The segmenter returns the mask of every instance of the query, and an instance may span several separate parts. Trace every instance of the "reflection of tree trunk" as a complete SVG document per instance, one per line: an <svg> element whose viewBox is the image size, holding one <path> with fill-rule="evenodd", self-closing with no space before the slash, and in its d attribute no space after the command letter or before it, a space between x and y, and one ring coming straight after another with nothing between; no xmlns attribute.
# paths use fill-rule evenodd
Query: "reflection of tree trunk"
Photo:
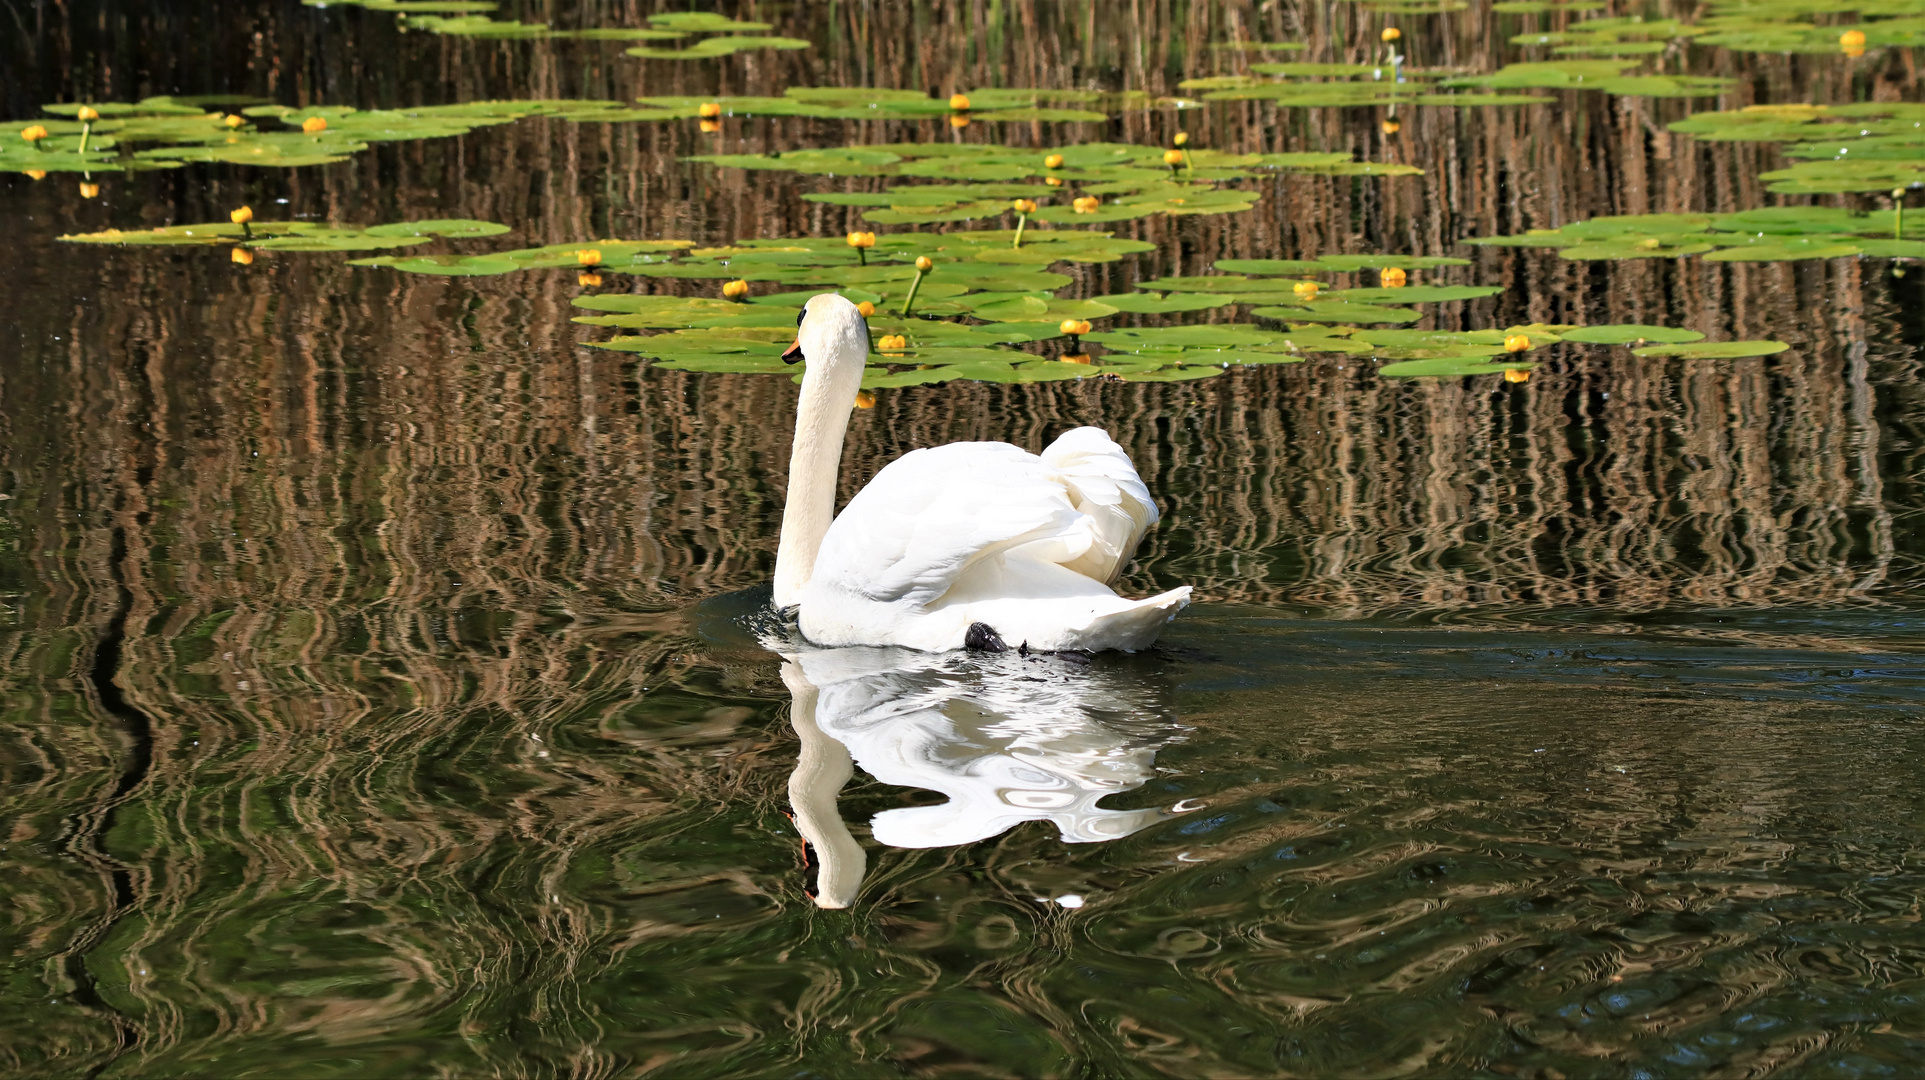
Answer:
<svg viewBox="0 0 1925 1080"><path fill-rule="evenodd" d="M816 853L819 864L815 901L821 908L848 908L858 895L866 866L866 854L842 820L835 798L854 773L850 754L843 744L822 732L815 719L818 689L804 677L798 664L790 660L783 665L782 676L793 698L791 721L801 743L797 763L789 781L789 794L798 830Z"/></svg>

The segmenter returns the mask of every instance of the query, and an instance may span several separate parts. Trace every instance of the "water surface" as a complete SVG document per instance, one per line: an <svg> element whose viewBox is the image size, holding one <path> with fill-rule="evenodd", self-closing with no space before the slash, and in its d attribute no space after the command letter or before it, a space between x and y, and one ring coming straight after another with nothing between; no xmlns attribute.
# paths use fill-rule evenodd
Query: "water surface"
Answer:
<svg viewBox="0 0 1925 1080"><path fill-rule="evenodd" d="M781 379L660 372L579 344L573 274L445 281L369 272L327 255L232 266L223 250L74 250L57 233L213 219L237 203L345 223L461 215L509 223L527 245L606 235L696 239L841 233L858 219L798 196L870 181L719 171L677 160L710 147L692 129L521 123L297 171L208 166L111 179L88 201L67 181L0 180L11 235L0 403L5 978L0 1070L17 1076L1904 1075L1925 1068L1919 753L1925 749L1918 282L1877 261L1586 263L1453 242L1601 214L1758 206L1775 150L1666 134L1690 103L1571 93L1530 109L1414 110L1390 144L1372 111L1218 106L1182 118L1200 146L1349 151L1423 165L1423 179L1284 178L1247 214L1125 224L1159 251L1075 271L1079 296L1237 258L1385 250L1474 256L1459 278L1510 291L1437 309L1451 329L1535 320L1650 321L1794 346L1749 360L1558 359L1518 385L1487 378L1391 383L1348 361L1246 370L1194 384L951 385L890 391L852 423L843 494L910 447L981 437L1037 448L1073 424L1102 424L1130 451L1166 513L1123 584L1132 593L1194 583L1200 601L1142 656L950 658L771 650L763 603L782 503L794 386ZM372 105L510 97L779 92L786 85L1095 85L1160 93L1229 62L1203 46L1238 29L1350 59L1367 21L1353 6L1147 5L1093 20L1094 7L831 5L756 10L815 49L689 64L627 59L605 42L484 42L397 32L384 12L164 4L34 9L0 76L12 117L54 100L211 92ZM1695 52L1690 64L1747 79L1717 106L1912 93L1901 65ZM937 126L770 119L725 133L755 151L951 135ZM1512 24L1478 12L1403 20L1418 49L1494 68ZM1156 111L994 137L1161 140L1175 121ZM643 8L615 3L509 15L629 26Z"/></svg>

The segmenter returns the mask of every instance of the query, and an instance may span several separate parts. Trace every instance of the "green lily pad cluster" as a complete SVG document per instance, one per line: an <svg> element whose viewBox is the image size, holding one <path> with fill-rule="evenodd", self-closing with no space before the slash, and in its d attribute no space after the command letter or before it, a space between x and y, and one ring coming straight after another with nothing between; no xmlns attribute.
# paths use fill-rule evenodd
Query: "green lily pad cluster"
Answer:
<svg viewBox="0 0 1925 1080"><path fill-rule="evenodd" d="M581 323L633 331L590 345L639 355L671 369L721 373L791 372L780 360L806 299L828 290L871 306L872 356L864 387L883 388L953 381L1032 382L1101 377L1135 382L1210 378L1236 366L1293 363L1320 354L1373 358L1387 377L1451 377L1530 370L1530 351L1563 342L1638 346L1638 356L1764 356L1787 347L1777 342L1705 342L1694 332L1644 326L1531 326L1468 332L1406 329L1422 315L1409 305L1468 300L1502 291L1490 286L1395 284L1324 288L1316 279L1374 271L1420 271L1467 264L1466 260L1430 256L1340 255L1301 260L1236 259L1217 262L1217 274L1139 281L1134 292L1074 300L1056 295L1074 280L1049 268L1058 263L1110 263L1155 247L1095 230L1026 229L1021 247L1013 230L885 235L860 250L843 238L760 239L701 249L690 241L605 239L478 254L383 255L353 260L350 265L443 276L486 276L560 268L648 277L730 281L713 296L602 294L577 298ZM268 251L355 252L411 247L437 239L474 239L504 234L505 225L450 218L347 228L304 222L210 223L64 236L67 242L132 246L236 246ZM1241 306L1282 326L1230 323L1157 327L1082 327L1075 351L1052 359L1017 346L1070 336L1082 324L1123 314L1167 315Z"/></svg>
<svg viewBox="0 0 1925 1080"><path fill-rule="evenodd" d="M467 219L436 219L379 225L363 228L341 228L310 222L203 223L130 231L117 230L60 236L62 242L132 246L195 246L228 245L274 251L349 252L409 247L424 244L436 238L462 239L488 237L508 232L506 225Z"/></svg>
<svg viewBox="0 0 1925 1080"><path fill-rule="evenodd" d="M877 145L768 154L698 156L692 159L724 167L817 174L924 178L932 182L891 184L882 192L807 194L804 199L834 205L865 207L864 220L885 225L941 223L1011 215L1013 200L1028 199L1039 204L1030 220L1052 224L1101 224L1163 214L1178 216L1230 213L1249 209L1260 197L1257 192L1216 187L1219 181L1262 178L1285 172L1321 175L1406 175L1422 173L1415 167L1355 161L1346 153L1239 155L1188 149L1175 167L1165 164L1165 149L1140 145L1095 143L1044 150L985 144L924 143Z"/></svg>
<svg viewBox="0 0 1925 1080"><path fill-rule="evenodd" d="M1733 85L1733 79L1631 72L1639 60L1571 59L1550 62L1510 64L1494 73L1468 76L1410 67L1400 63L1266 63L1250 65L1253 74L1192 79L1179 84L1183 89L1202 92L1205 101L1264 100L1295 107L1386 106L1397 104L1464 107L1532 104L1545 98L1513 92L1529 90L1595 90L1622 96L1686 97L1718 94ZM1662 51L1662 44L1655 51L1627 45L1623 52ZM1551 40L1548 35L1523 35L1532 40Z"/></svg>
<svg viewBox="0 0 1925 1080"><path fill-rule="evenodd" d="M1906 47L1925 43L1925 10L1911 0L1730 0L1708 4L1703 14L1692 23L1670 18L1646 20L1639 16L1589 19L1561 30L1520 34L1510 40L1517 45L1549 45L1558 54L1619 56L1666 52L1676 41L1746 52L1830 54L1842 53L1841 32L1849 30L1863 35L1863 49L1891 46ZM1855 11L1860 21L1847 24L1812 22L1813 17L1832 18Z"/></svg>
<svg viewBox="0 0 1925 1080"><path fill-rule="evenodd" d="M1492 5L1492 11L1502 14L1541 14L1579 12L1603 9L1609 6L1608 0L1503 0Z"/></svg>
<svg viewBox="0 0 1925 1080"><path fill-rule="evenodd" d="M820 88L793 89L781 98L646 98L638 106L605 100L488 101L400 109L366 110L324 105L298 109L254 100L160 97L92 105L101 115L90 127L75 119L80 104L45 105L47 137L34 143L18 138L0 138L0 169L54 172L111 172L178 167L192 161L276 167L334 164L377 143L460 136L483 127L539 116L578 123L659 122L697 118L705 104L720 106L723 116L801 116L822 118L911 120L963 114L977 120L1077 122L1108 120L1110 113L1098 109L1147 108L1153 103L1147 94L1005 89L971 91L972 111L962 114L946 101L911 91ZM884 173L872 163L896 161L857 149L793 153L785 166L804 171ZM1347 162L1343 155L1270 155L1279 159L1315 159L1325 171L1397 172L1418 170ZM1148 170L1146 176L1169 178L1168 170ZM1005 168L997 175L1025 175Z"/></svg>
<svg viewBox="0 0 1925 1080"><path fill-rule="evenodd" d="M684 39L697 32L721 35L704 38L684 48L670 49L642 46L628 50L629 55L655 59L704 59L763 49L805 49L811 44L801 39L763 36L760 32L772 29L771 24L734 20L708 12L665 13L648 17L649 27L554 30L548 24L496 19L487 14L497 9L497 3L462 0L302 0L313 7L352 6L397 14L404 28L445 35L498 40L576 39L595 40L663 41Z"/></svg>
<svg viewBox="0 0 1925 1080"><path fill-rule="evenodd" d="M682 119L698 117L706 106L719 110L719 117L765 117L788 116L850 120L922 120L964 116L970 121L1043 122L1097 122L1107 120L1115 109L1142 109L1153 103L1150 96L1140 91L1110 92L1021 88L988 88L963 91L971 108L955 109L948 98L907 90L854 87L791 87L781 97L717 97L661 96L641 98L639 103L656 111L654 119Z"/></svg>
<svg viewBox="0 0 1925 1080"><path fill-rule="evenodd" d="M339 162L375 143L459 136L478 128L542 115L575 122L614 122L655 118L649 111L633 109L613 101L573 100L498 101L387 110L358 110L330 105L299 109L273 104L250 104L234 112L209 107L207 100L158 97L131 103L100 103L93 106L102 116L91 124L85 153L80 152L83 124L75 119L79 104L46 105L48 137L34 144L16 137L0 139L0 169L75 172L104 172L177 167L189 162L213 162L274 167L294 167ZM136 151L140 144L160 144Z"/></svg>
<svg viewBox="0 0 1925 1080"><path fill-rule="evenodd" d="M1620 96L1665 97L1716 96L1736 85L1736 80L1719 77L1628 73L1641 62L1634 59L1567 59L1557 61L1512 63L1491 74L1445 79L1440 85L1447 88L1478 87L1493 90L1545 89L1566 90L1593 90Z"/></svg>
<svg viewBox="0 0 1925 1080"><path fill-rule="evenodd" d="M1328 256L1313 260L1224 260L1217 267L1232 273L1141 281L1136 292L1073 300L1051 295L1072 279L1049 271L1006 272L1011 231L881 236L865 267L834 240L768 240L687 252L673 261L635 271L651 276L732 277L791 288L730 300L714 297L601 295L578 298L575 305L594 312L576 322L635 331L591 344L648 358L666 368L701 372L794 373L781 359L803 302L827 288L875 308L869 320L874 352L863 386L874 389L953 381L1026 382L1105 377L1137 382L1210 378L1236 366L1295 363L1323 353L1383 360L1379 373L1391 377L1451 377L1531 370L1530 352L1562 341L1641 346L1640 355L1692 355L1703 335L1657 326L1527 327L1461 332L1366 327L1353 323L1409 323L1420 313L1384 302L1426 303L1470 299L1502 291L1492 286L1351 287L1303 295L1296 286L1317 277L1393 268L1408 271L1466 264L1458 258L1379 255ZM1050 359L1016 346L1065 337L1063 320L1100 320L1123 313L1173 314L1251 304L1255 316L1281 321L1282 328L1249 323L1091 329L1064 359ZM1108 262L1151 246L1098 233L1043 231L1033 245L1037 265L1058 261ZM925 276L909 317L898 307L917 276L911 259L931 253L937 267ZM1707 355L1762 355L1785 347L1780 343L1715 343Z"/></svg>
<svg viewBox="0 0 1925 1080"><path fill-rule="evenodd" d="M1252 75L1220 76L1188 79L1179 84L1181 89L1200 93L1204 101L1269 101L1281 107L1342 107L1412 105L1464 107L1529 104L1541 99L1527 95L1454 92L1437 83L1440 73L1412 68L1401 64L1263 63L1251 65Z"/></svg>
<svg viewBox="0 0 1925 1080"><path fill-rule="evenodd" d="M1590 219L1551 230L1535 230L1519 235L1467 239L1465 243L1490 246L1558 248L1560 257L1576 260L1609 260L1701 256L1712 262L1771 262L1854 256L1894 258L1925 258L1925 240L1898 239L1898 215L1892 212L1866 213L1831 207L1774 207L1723 215L1693 214L1628 215Z"/></svg>
<svg viewBox="0 0 1925 1080"><path fill-rule="evenodd" d="M1708 140L1788 142L1782 152L1798 164L1762 174L1772 192L1788 194L1824 194L1882 191L1925 184L1925 105L1893 102L1828 106L1800 104L1750 107L1738 110L1697 114L1669 126L1671 130Z"/></svg>

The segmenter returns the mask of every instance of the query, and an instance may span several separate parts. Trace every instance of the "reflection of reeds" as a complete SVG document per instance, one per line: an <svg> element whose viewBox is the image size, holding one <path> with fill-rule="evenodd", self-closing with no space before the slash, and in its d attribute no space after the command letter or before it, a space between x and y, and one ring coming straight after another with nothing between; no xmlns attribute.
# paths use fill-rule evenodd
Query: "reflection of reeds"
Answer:
<svg viewBox="0 0 1925 1080"><path fill-rule="evenodd" d="M452 282L349 269L330 256L266 256L244 275L197 252L56 252L36 234L20 264L64 268L15 310L29 353L6 371L0 485L8 495L5 754L16 971L39 971L4 1059L16 1073L85 1072L119 1043L154 1072L186 1071L212 1038L266 1056L286 1031L366 1047L430 1017L459 1017L434 1052L472 1072L613 1074L606 1044L648 1027L616 1013L595 977L632 952L716 932L673 914L675 895L701 897L730 933L759 934L768 910L814 919L785 865L745 874L725 853L735 823L775 828L792 746L768 702L780 695L774 662L700 654L683 608L691 599L761 583L771 567L794 387L783 379L640 372L625 356L577 348L567 275ZM1485 251L1474 278L1511 286L1506 297L1440 308L1441 327L1571 319L1671 322L1731 337L1781 336L1797 349L1770 360L1657 362L1591 349L1510 390L1475 382L1384 383L1357 361L1254 370L1183 385L951 386L890 393L851 424L843 495L903 450L959 438L1007 439L1033 447L1073 423L1104 423L1126 444L1167 510L1127 587L1192 582L1210 600L1308 604L1334 610L1704 606L1864 601L1918 558L1905 544L1919 487L1917 368L1888 290L1857 263L1715 268L1701 263L1601 266ZM1167 246L1152 258L1073 270L1092 293L1163 273L1204 273L1217 258L1377 249L1446 252L1457 235L1510 232L1595 214L1755 205L1770 151L1664 135L1681 105L1572 95L1560 111L1419 112L1394 148L1429 171L1421 183L1289 178L1246 215L1119 226ZM871 181L715 173L676 162L697 146L681 128L528 123L452 142L393 147L284 179L295 210L346 221L463 215L512 222L529 243L617 234L697 238L843 232L858 220L795 195ZM1212 34L1309 38L1308 59L1352 59L1323 36L1355 9L1133 4L1129 19L1095 20L1093 6L1011 4L1002 28L977 4L948 9L977 51L943 55L907 4L843 4L821 50L683 70L644 66L642 92L777 93L787 83L1102 85L1167 93L1181 77L1248 60L1199 48ZM248 12L270 58L232 90L353 103L627 93L627 78L565 60L571 48L390 36L371 18L358 72L295 85L314 13ZM243 40L172 32L189 7L163 4L89 23L0 74L14 116L75 93L60 51L121 34L181 42L181 70L227 71ZM1185 121L1198 147L1378 151L1340 111L1287 114L1245 103ZM132 748L87 675L101 631L118 620L128 628L115 683L153 723L152 765L117 795ZM830 951L800 957L793 1039L832 1041L851 975ZM198 221L239 200L137 175L155 216ZM842 140L839 124L748 122L748 150ZM1414 54L1462 64L1496 36L1463 19L1457 37L1411 42ZM1754 57L1767 83L1825 97L1791 61ZM1160 114L1129 114L1106 136L1161 143ZM649 5L587 4L583 24L632 24ZM1027 960L1005 973L1031 1008L1053 1009ZM918 125L853 125L853 139L932 138ZM876 877L947 872L884 854ZM1010 935L1046 932L1012 892ZM75 1011L65 995L90 971L99 1005ZM775 1037L717 1025L711 1047ZM87 96L131 97L118 68ZM1012 126L993 137L1038 142L1053 132ZM625 1063L655 1060L636 1035Z"/></svg>

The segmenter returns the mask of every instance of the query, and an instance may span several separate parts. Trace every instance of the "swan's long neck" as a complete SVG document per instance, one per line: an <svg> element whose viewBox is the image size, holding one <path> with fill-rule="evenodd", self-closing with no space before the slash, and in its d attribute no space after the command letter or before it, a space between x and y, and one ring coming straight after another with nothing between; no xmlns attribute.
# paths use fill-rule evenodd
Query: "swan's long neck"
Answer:
<svg viewBox="0 0 1925 1080"><path fill-rule="evenodd" d="M867 356L868 340L866 326L858 317L852 327L805 325L802 338L808 364L801 388L790 467L786 505L780 534L773 586L773 603L778 609L798 606L808 583L824 536L832 521L842 447Z"/></svg>

